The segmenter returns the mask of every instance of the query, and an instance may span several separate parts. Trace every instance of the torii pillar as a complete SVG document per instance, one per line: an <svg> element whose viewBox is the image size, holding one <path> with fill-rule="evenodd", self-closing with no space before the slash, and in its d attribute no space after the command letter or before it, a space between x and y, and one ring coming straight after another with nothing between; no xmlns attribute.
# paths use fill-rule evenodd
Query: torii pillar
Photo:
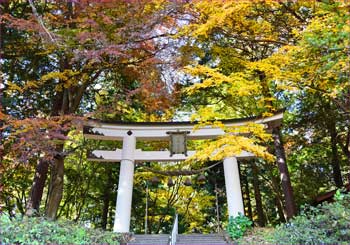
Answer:
<svg viewBox="0 0 350 245"><path fill-rule="evenodd" d="M136 137L132 135L132 131L128 131L128 135L124 136L123 141L122 157L121 161L118 188L116 206L116 210L113 231L121 233L129 232L131 214L132 200L133 185L134 169L134 163L135 157L134 155L136 147Z"/></svg>
<svg viewBox="0 0 350 245"><path fill-rule="evenodd" d="M227 200L228 212L229 217L235 217L239 215L239 213L244 214L243 198L242 195L240 183L239 169L237 159L236 157L229 157L224 159L223 163L224 169L225 183Z"/></svg>

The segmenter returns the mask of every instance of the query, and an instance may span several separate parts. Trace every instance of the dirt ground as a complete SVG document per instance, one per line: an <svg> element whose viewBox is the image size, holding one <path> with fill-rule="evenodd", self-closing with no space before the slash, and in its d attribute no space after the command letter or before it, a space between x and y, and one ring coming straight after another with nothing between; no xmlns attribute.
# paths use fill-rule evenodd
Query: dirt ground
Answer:
<svg viewBox="0 0 350 245"><path fill-rule="evenodd" d="M236 241L235 242L235 243L240 244L268 244L265 237L275 229L271 227L262 227L264 228L258 227L254 227L254 228L247 231L244 237L241 238Z"/></svg>

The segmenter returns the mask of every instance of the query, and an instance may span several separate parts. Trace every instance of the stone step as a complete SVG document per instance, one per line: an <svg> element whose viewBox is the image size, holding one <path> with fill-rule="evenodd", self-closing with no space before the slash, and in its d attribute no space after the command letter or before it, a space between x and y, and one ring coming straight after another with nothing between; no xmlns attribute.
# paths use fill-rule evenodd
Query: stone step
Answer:
<svg viewBox="0 0 350 245"><path fill-rule="evenodd" d="M177 236L177 240L176 244L181 245L199 244L208 245L223 245L227 244L223 237L217 234L180 234ZM129 245L141 245L139 244L148 245L159 245L164 244L164 245L168 244L169 240L169 235L167 234L150 234L148 235L134 235L132 239L128 244Z"/></svg>
<svg viewBox="0 0 350 245"><path fill-rule="evenodd" d="M145 234L141 235L134 235L132 239L128 243L128 245L140 244L147 245L147 244L152 245L159 245L164 244L164 245L168 244L169 239L169 235L167 234Z"/></svg>
<svg viewBox="0 0 350 245"><path fill-rule="evenodd" d="M223 240L177 240L176 244L227 244L227 242Z"/></svg>
<svg viewBox="0 0 350 245"><path fill-rule="evenodd" d="M175 243L179 245L192 244L203 244L220 245L227 244L223 237L217 234L181 234L179 235L178 236L177 243Z"/></svg>

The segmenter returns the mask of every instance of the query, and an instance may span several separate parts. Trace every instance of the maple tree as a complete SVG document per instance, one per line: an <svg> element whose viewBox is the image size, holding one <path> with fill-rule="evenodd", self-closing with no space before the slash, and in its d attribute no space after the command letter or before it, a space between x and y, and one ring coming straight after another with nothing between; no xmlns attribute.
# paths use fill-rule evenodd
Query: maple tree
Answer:
<svg viewBox="0 0 350 245"><path fill-rule="evenodd" d="M5 83L6 98L15 97L12 105L4 109L11 115L19 117L29 117L38 115L54 117L86 112L84 108L79 106L83 103L94 103L89 100L95 92L91 88L96 84L103 83L107 80L115 79L113 83L105 84L115 86L116 102L124 101L126 104L129 98L138 99L150 114L154 112L161 113L171 104L165 83L159 79L160 74L157 66L161 62L156 56L158 51L165 45L153 41L158 37L165 34L159 28L170 20L172 8L176 8L176 2L172 3L153 1L145 1L91 2L87 1L71 2L62 1L37 3L18 1L5 1L2 5L2 13L1 17L3 42L3 64L2 69L5 74ZM62 195L63 189L64 161L65 155L52 153L50 185L48 203L46 213L48 217L55 218ZM44 180L34 180L33 190L42 193L48 168L39 165L49 165L48 161L40 161L37 170L42 172L35 174ZM54 152L58 153L63 151L64 144L58 143ZM58 130L64 139L68 131ZM57 127L63 126L58 123ZM16 44L21 41L21 45ZM40 182L40 186L35 186Z"/></svg>

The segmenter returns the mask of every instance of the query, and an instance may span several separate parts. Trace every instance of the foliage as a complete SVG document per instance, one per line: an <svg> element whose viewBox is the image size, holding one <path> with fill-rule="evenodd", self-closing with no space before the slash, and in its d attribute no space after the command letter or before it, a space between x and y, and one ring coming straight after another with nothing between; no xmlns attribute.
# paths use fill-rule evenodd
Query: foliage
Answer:
<svg viewBox="0 0 350 245"><path fill-rule="evenodd" d="M287 46L276 55L281 61L277 63L281 67L284 83L294 87L299 90L321 93L323 97L327 97L335 102L340 110L349 113L348 108L349 92L349 51L350 29L349 4L345 1L331 1L327 4L323 3L315 14L315 16L306 28L299 35L299 39L295 46ZM280 59L282 55L286 59Z"/></svg>
<svg viewBox="0 0 350 245"><path fill-rule="evenodd" d="M66 136L67 132L76 128L81 129L82 119L78 117L66 116L51 117L43 118L38 117L34 118L28 118L21 120L14 118L13 117L5 121L4 129L6 130L7 136L4 144L5 154L6 152L5 158L9 158L16 162L27 163L29 159L38 159L40 157L46 160L51 160L56 156L63 153L57 151L57 145L70 140L70 138Z"/></svg>
<svg viewBox="0 0 350 245"><path fill-rule="evenodd" d="M309 206L298 216L292 219L289 223L278 226L269 239L270 239L269 243L290 244L336 244L347 243L350 239L350 194L341 194L339 190L338 190L335 196L335 203L328 203L315 207Z"/></svg>
<svg viewBox="0 0 350 245"><path fill-rule="evenodd" d="M11 218L3 213L0 217L0 224L1 228L0 233L0 243L9 244L119 244L120 236L113 232L108 232L97 229L93 229L84 227L83 224L79 224L64 220L61 220L54 222L41 217L32 217L32 218L16 216Z"/></svg>
<svg viewBox="0 0 350 245"><path fill-rule="evenodd" d="M148 232L158 233L161 232L167 233L171 232L173 221L173 217L176 211L180 215L179 224L179 232L211 232L211 227L207 213L212 209L214 198L212 193L203 188L198 184L193 181L191 186L187 186L183 183L192 176L178 176L170 177L173 182L172 187L167 184L169 177L167 176L157 175L156 177L159 183L152 183L152 180L156 175L144 169L140 166L139 171L135 173L135 182L134 195L143 198L138 200L133 204L142 207L137 210L133 210L133 216L137 216L134 227L136 232L144 232L144 224L137 220L144 218L145 212L144 208L146 196L145 189L148 184ZM158 170L163 169L163 171L189 168L184 163L172 164L156 163L152 163L152 168ZM204 215L198 215L199 212Z"/></svg>
<svg viewBox="0 0 350 245"><path fill-rule="evenodd" d="M267 59L270 64L274 65L280 69L273 78L283 87L289 91L287 97L291 101L292 113L289 123L289 128L292 132L290 139L291 147L291 155L293 159L292 164L296 164L296 169L303 169L311 173L326 175L326 180L332 173L334 182L338 187L343 184L341 172L345 173L349 171L350 155L349 149L350 137L349 122L350 118L349 107L350 98L349 87L349 42L350 38L349 21L349 3L345 1L322 1L305 28L297 34L297 42L283 47L276 53ZM302 162L313 166L311 170L306 167L300 168ZM315 188L320 190L327 182ZM306 193L313 194L303 188ZM298 182L307 184L303 180ZM332 171L323 171L328 168Z"/></svg>
<svg viewBox="0 0 350 245"><path fill-rule="evenodd" d="M242 214L240 212L239 215L235 217L230 216L226 230L232 239L237 239L243 236L247 229L248 229L252 226L253 222L248 218Z"/></svg>
<svg viewBox="0 0 350 245"><path fill-rule="evenodd" d="M349 5L348 1L209 1L201 1L190 4L193 18L189 25L185 26L182 31L189 41L183 48L183 61L187 66L184 71L196 78L187 89L190 110L195 111L197 115L196 119L202 121L255 115L272 111L277 108L287 107L284 125L285 129L288 165L295 190L296 200L299 205L311 201L322 192L332 189L335 177L347 172L349 165L349 96ZM228 153L237 152L234 142L242 146L251 139L258 145L267 145L254 139L240 138L227 134L222 138L204 146L200 157L211 156L215 146L228 146ZM275 195L280 197L277 172L265 164L260 174L271 188L263 190L263 202L276 209L275 197L268 191L272 189ZM266 148L260 148L255 154L267 159L269 155L256 154L265 152ZM275 217L269 210L269 223ZM277 177L276 185L270 182ZM228 141L220 145L226 136Z"/></svg>
<svg viewBox="0 0 350 245"><path fill-rule="evenodd" d="M17 1L4 1L1 17L4 35L4 51L3 64L5 91L5 99L13 95L19 96L11 108L11 114L27 112L49 114L56 110L63 114L89 112L89 108L80 108L82 102L94 101L94 95L101 90L101 94L113 91L115 98L112 105L118 108L118 102L138 104L149 112L160 111L165 107L169 107L169 96L165 83L160 78L160 72L161 60L156 57L157 51L165 46L153 41L158 37L166 34L165 29L160 30L159 25L167 25L172 17L166 13L176 6L162 1L134 1L102 2L95 1L91 3L85 1L71 2L34 2L39 15L34 14L27 2ZM15 44L19 40L25 45L25 49ZM28 105L24 100L32 102ZM50 100L54 99L54 104Z"/></svg>
<svg viewBox="0 0 350 245"><path fill-rule="evenodd" d="M301 29L311 10L312 6L309 1L296 1L292 2L278 1L221 1L200 1L190 4L189 11L193 18L189 25L184 26L180 31L180 35L186 36L189 41L183 49L184 61L187 65L183 71L199 80L186 88L187 95L196 103L191 104L192 108L196 113L196 119L209 125L211 121L237 117L259 115L267 116L283 105L275 95L282 90L276 86L276 81L272 80L272 76L278 69L264 60L282 46L294 41L296 36L291 31ZM206 150L198 153L195 157L202 160L199 156L205 156L214 160L246 150L269 161L273 161L274 157L266 150L266 145L270 139L266 134L261 134L261 125L252 124L243 126L244 129L236 128L224 129L227 133L217 141L203 146ZM231 132L231 131L244 131L243 136ZM214 149L222 149L223 150L214 155ZM189 53L193 59L188 59ZM214 126L221 126L214 123Z"/></svg>
<svg viewBox="0 0 350 245"><path fill-rule="evenodd" d="M51 118L55 116L90 113L97 108L94 113L97 117L107 119L120 119L123 115L137 112L142 115L148 114L163 115L173 103L165 82L161 78L161 60L155 57L157 50L165 47L153 41L159 36L166 34L165 29L161 31L157 25L166 25L171 18L165 13L175 6L161 1L146 1L129 3L129 1L107 2L98 2L89 3L85 1L71 2L42 2L34 1L32 5L27 1L2 1L0 19L1 27L1 43L2 55L1 74L3 90L4 112L14 117L7 124L19 133L11 132L11 137L20 139L26 128L42 129L38 122L48 119L52 123L46 128L51 134L59 135L65 125L59 123L65 119ZM46 141L39 144L21 145L21 151L26 150L30 152L47 151ZM50 145L60 145L65 139L61 132L61 143L53 140ZM38 134L38 138L43 138L43 134ZM17 147L9 147L15 152ZM24 130L16 125L23 125ZM163 13L165 18L159 18Z"/></svg>
<svg viewBox="0 0 350 245"><path fill-rule="evenodd" d="M113 119L136 120L162 117L174 103L166 82L162 78L162 61L156 56L167 44L154 41L167 34L166 27L169 23L173 24L171 15L172 9L177 7L176 2L156 1L53 1L2 1L0 17L1 55L1 98L5 103L3 109L6 114L11 116L6 123L1 144L5 146L5 161L20 163L27 163L29 158L32 162L43 156L51 168L50 185L46 213L51 217L55 217L62 195L65 158L69 153L63 147L68 135L74 126L66 121L66 117L93 116L104 119ZM43 179L41 183L45 183L47 172L34 175ZM41 193L43 188L34 187ZM21 190L25 194L29 190ZM127 116L134 113L138 115Z"/></svg>

